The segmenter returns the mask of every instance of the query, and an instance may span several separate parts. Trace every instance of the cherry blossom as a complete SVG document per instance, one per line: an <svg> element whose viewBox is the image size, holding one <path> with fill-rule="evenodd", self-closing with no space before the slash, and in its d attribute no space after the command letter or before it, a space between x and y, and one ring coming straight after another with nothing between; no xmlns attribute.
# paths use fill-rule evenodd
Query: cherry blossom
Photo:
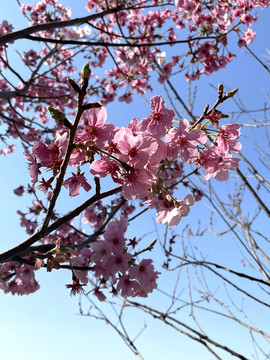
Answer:
<svg viewBox="0 0 270 360"><path fill-rule="evenodd" d="M14 189L14 193L18 196L22 196L25 190L24 191L24 186L20 185L22 186L17 187L19 188Z"/></svg>
<svg viewBox="0 0 270 360"><path fill-rule="evenodd" d="M103 235L104 238L106 242L110 247L112 249L113 253L123 251L126 241L124 237L124 233L126 232L127 228L127 220L124 218L120 218L122 219L118 222L112 222L108 225L106 230Z"/></svg>
<svg viewBox="0 0 270 360"><path fill-rule="evenodd" d="M256 36L256 34L254 30L250 28L246 30L243 37L238 41L238 46L240 47L245 46L249 44L253 41Z"/></svg>
<svg viewBox="0 0 270 360"><path fill-rule="evenodd" d="M240 131L240 126L237 124L231 124L227 125L222 125L221 129L217 137L217 143L220 149L224 152L228 150L235 153L239 153L241 150L242 146L237 140L240 136L241 132Z"/></svg>
<svg viewBox="0 0 270 360"><path fill-rule="evenodd" d="M91 188L91 186L87 181L84 175L84 173L77 175L73 173L72 172L72 177L69 178L63 182L63 185L67 188L69 188L69 196L71 196L71 197L79 195L80 191L80 189L82 186L84 190L88 192Z"/></svg>
<svg viewBox="0 0 270 360"><path fill-rule="evenodd" d="M192 163L196 161L198 155L198 151L196 149L196 145L204 145L207 141L207 137L205 133L201 130L194 129L190 131L189 130L190 125L186 119L184 119L179 122L179 128L172 128L168 133L165 138L165 142L169 145L168 152L169 150L169 156L172 160L176 160L180 156L183 161L188 163Z"/></svg>
<svg viewBox="0 0 270 360"><path fill-rule="evenodd" d="M212 145L200 153L200 157L198 163L204 167L206 173L204 177L207 181L213 176L216 180L221 181L227 180L229 177L229 170L235 170L238 168L238 164L240 160L236 158L232 158L232 154L228 152L223 152L220 148Z"/></svg>
<svg viewBox="0 0 270 360"><path fill-rule="evenodd" d="M159 273L155 271L154 272L154 267L151 259L143 259L139 264L134 266L130 268L129 272L130 278L135 279L140 283L140 287L139 290L134 289L132 296L138 296L146 297L148 293L150 293L156 288L157 284L156 285L156 280L158 277Z"/></svg>
<svg viewBox="0 0 270 360"><path fill-rule="evenodd" d="M117 292L124 297L134 296L133 295L133 294L139 292L140 288L140 286L138 282L131 279L126 275L125 275L121 277L117 285Z"/></svg>
<svg viewBox="0 0 270 360"><path fill-rule="evenodd" d="M194 204L194 200L193 196L190 194L185 197L183 201L177 201L171 211L167 212L166 216L161 223L165 224L169 224L167 225L172 226L178 225L178 224L182 218L188 215L190 210L190 206Z"/></svg>
<svg viewBox="0 0 270 360"><path fill-rule="evenodd" d="M152 137L148 136L139 136L139 135L135 137L130 129L126 128L122 128L117 131L114 137L113 142L117 143L117 148L119 152L118 158L122 161L127 163L132 166L140 168L147 164L151 155L155 154L158 148L158 144L156 140Z"/></svg>
<svg viewBox="0 0 270 360"><path fill-rule="evenodd" d="M141 198L149 196L151 187L155 181L156 177L147 170L143 169L136 169L134 168L129 171L125 172L122 176L123 185L122 194L125 199L129 200L134 199L138 197Z"/></svg>
<svg viewBox="0 0 270 360"><path fill-rule="evenodd" d="M138 126L140 131L146 131L157 137L163 137L166 133L166 128L171 127L174 117L174 111L168 108L165 108L165 102L161 96L155 96L151 98L150 105L152 110L152 114L147 118L142 119Z"/></svg>
<svg viewBox="0 0 270 360"><path fill-rule="evenodd" d="M98 240L90 245L90 247L93 252L91 256L91 261L95 262L96 264L105 265L110 257L112 252L110 247L106 241L102 240Z"/></svg>
<svg viewBox="0 0 270 360"><path fill-rule="evenodd" d="M127 239L128 221L137 203L155 210L158 223L175 226L190 213L192 205L204 195L184 178L185 170L184 163L200 166L206 181L212 177L221 182L229 178L229 171L237 169L239 160L231 155L241 151L241 144L237 141L240 136L240 126L236 124L218 125L222 115L217 105L200 117L199 124L176 118L174 110L170 109L160 95L148 96L153 91L152 80L155 75L160 84L167 84L173 74L182 75L190 82L225 67L236 56L229 51L231 34L238 34L238 46L249 45L257 35L251 27L257 18L252 12L255 8L268 6L269 2L237 1L232 5L224 1L214 1L206 6L199 1L177 0L169 6L154 0L149 8L141 0L138 7L122 7L111 13L105 10L110 6L115 7L119 3L93 0L87 0L85 9L96 15L86 24L54 29L44 26L34 50L26 45L19 60L31 72L30 76L18 76L14 83L9 79L16 78L16 65L11 62L10 49L13 43L6 43L0 48L2 77L0 86L3 96L0 100L1 122L3 126L3 139L10 138L22 142L32 184L18 186L13 192L18 196L28 194L35 198L26 211L18 210L20 223L28 235L36 234L44 219L44 214L51 214L47 225L45 215L44 232L50 224L62 221L54 203L63 186L69 190L65 196L76 197L84 189L92 200L80 211L83 228L75 230L71 219L38 240L40 244L52 246L60 239L62 244L34 257L22 257L37 266L10 261L0 265L0 286L5 293L26 294L37 290L39 286L34 273L45 265L50 272L60 268L63 261L68 264L72 273L72 284L65 285L73 295L83 292L88 283L89 272L95 277L95 286L89 291L101 301L106 300L105 287L110 285L113 294L145 297L157 287L158 274L151 259L137 260L138 239ZM21 12L29 21L29 25L44 25L71 19L71 9L60 4L55 0L43 0L34 4L21 6ZM118 98L119 102L132 103L135 94L145 95L150 101L150 110L142 119L127 115L127 125L120 128L108 122L106 105ZM119 195L110 201L101 202L105 190L100 179L108 176L118 185L114 193ZM75 57L82 52L87 62L80 75L75 66ZM0 37L13 32L13 26L4 20L0 26ZM15 150L14 146L5 142L0 154L7 155ZM181 51L178 42L183 40L183 28L187 35L188 49ZM170 51L161 51L160 42L169 45ZM86 49L83 44L87 41L93 44ZM53 47L48 42L59 40ZM48 113L55 115L50 119Z"/></svg>
<svg viewBox="0 0 270 360"><path fill-rule="evenodd" d="M81 284L79 279L77 277L73 277L73 282L72 284L68 284L67 283L66 288L70 289L70 294L71 296L79 294L83 292L84 291L83 287L87 285L85 284Z"/></svg>
<svg viewBox="0 0 270 360"><path fill-rule="evenodd" d="M125 274L129 267L129 263L128 262L132 259L132 255L127 253L115 252L108 260L106 264L107 269L108 267L108 272L112 275L116 274L118 272Z"/></svg>
<svg viewBox="0 0 270 360"><path fill-rule="evenodd" d="M101 108L94 108L89 110L84 116L82 120L83 129L78 131L76 135L76 142L84 144L88 146L94 145L99 148L102 148L106 140L111 139L115 128L114 125L105 123L107 118L107 110L103 107Z"/></svg>

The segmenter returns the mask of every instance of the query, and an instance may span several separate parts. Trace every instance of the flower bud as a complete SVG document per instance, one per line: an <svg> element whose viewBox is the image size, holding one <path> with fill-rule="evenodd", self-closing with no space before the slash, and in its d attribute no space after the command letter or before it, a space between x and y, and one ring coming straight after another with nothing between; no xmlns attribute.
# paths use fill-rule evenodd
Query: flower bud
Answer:
<svg viewBox="0 0 270 360"><path fill-rule="evenodd" d="M61 110L56 109L49 105L48 108L48 110L52 118L57 121L63 122L65 118L65 114L60 111Z"/></svg>
<svg viewBox="0 0 270 360"><path fill-rule="evenodd" d="M218 87L218 91L219 93L223 92L224 87L223 84L219 84Z"/></svg>
<svg viewBox="0 0 270 360"><path fill-rule="evenodd" d="M238 92L239 88L237 88L227 93L226 96L227 98L231 98L232 97Z"/></svg>
<svg viewBox="0 0 270 360"><path fill-rule="evenodd" d="M219 84L218 87L218 98L221 99L223 95L223 92L224 88L223 84Z"/></svg>
<svg viewBox="0 0 270 360"><path fill-rule="evenodd" d="M66 119L65 114L60 111L61 110L56 109L51 106L48 106L48 110L51 116L54 120L58 121L68 128L71 129L72 126L70 122Z"/></svg>
<svg viewBox="0 0 270 360"><path fill-rule="evenodd" d="M89 63L86 63L83 67L81 72L81 76L83 80L89 79L91 74L91 72L90 68Z"/></svg>
<svg viewBox="0 0 270 360"><path fill-rule="evenodd" d="M43 260L38 258L37 258L35 262L35 268L34 266L35 270L36 270L40 269L43 264Z"/></svg>
<svg viewBox="0 0 270 360"><path fill-rule="evenodd" d="M203 112L205 116L207 113L209 108L209 104L207 104L204 109L204 112Z"/></svg>
<svg viewBox="0 0 270 360"><path fill-rule="evenodd" d="M67 81L70 86L78 93L80 92L80 88L75 82L75 81L69 78L68 77Z"/></svg>

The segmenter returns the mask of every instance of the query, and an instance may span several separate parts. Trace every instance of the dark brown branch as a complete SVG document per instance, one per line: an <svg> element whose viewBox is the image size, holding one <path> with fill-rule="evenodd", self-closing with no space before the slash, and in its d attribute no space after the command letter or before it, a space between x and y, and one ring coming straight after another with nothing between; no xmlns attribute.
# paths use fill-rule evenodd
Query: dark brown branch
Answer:
<svg viewBox="0 0 270 360"><path fill-rule="evenodd" d="M242 180L243 182L247 187L254 197L258 203L268 216L269 218L270 216L270 211L259 196L258 195L257 193L247 180L246 178L240 170L239 168L236 170L238 174Z"/></svg>
<svg viewBox="0 0 270 360"><path fill-rule="evenodd" d="M199 342L205 346L209 349L208 343L213 345L229 353L233 356L237 357L242 360L247 360L249 359L224 345L218 343L207 336L200 333L186 324L167 314L159 311L146 305L141 304L136 302L125 299L126 302L132 306L140 309L149 314L155 318L161 320L166 324L172 327L177 331L189 337L194 340ZM169 321L169 320L175 323L179 326L183 327L189 331L195 335L193 335L177 327Z"/></svg>
<svg viewBox="0 0 270 360"><path fill-rule="evenodd" d="M190 39L171 41L165 41L156 43L154 42L149 42L143 43L139 42L142 38L138 38L138 42L131 43L130 42L126 43L111 43L100 41L90 41L70 40L54 39L28 35L24 38L32 41L36 41L50 43L66 45L76 45L93 46L116 47L122 47L120 46L129 47L148 47L159 46L179 44L185 44L194 41L206 40L211 39L217 39L218 36L206 36L190 38Z"/></svg>
<svg viewBox="0 0 270 360"><path fill-rule="evenodd" d="M270 70L268 66L260 60L254 52L246 45L245 46L245 47L249 52L263 67L268 73L269 74L270 74Z"/></svg>
<svg viewBox="0 0 270 360"><path fill-rule="evenodd" d="M13 259L13 261L17 261L17 262L26 264L34 267L35 266L35 262L32 261L24 258L22 258L18 256ZM85 271L89 271L93 269L92 268L91 266L79 266L73 265L72 268L75 270ZM60 269L64 269L71 270L71 267L70 265L60 264ZM42 264L41 268L47 268L47 264ZM54 244L50 244L52 245L52 248L56 247L55 246ZM14 274L15 276L15 273Z"/></svg>
<svg viewBox="0 0 270 360"><path fill-rule="evenodd" d="M30 86L34 81L34 79L36 75L40 69L43 63L50 57L51 57L54 52L57 50L53 49L47 55L42 58L41 59L39 63L35 69L31 74L28 80L26 81L24 81L24 86L22 89L18 89L11 91L4 91L0 92L0 98L7 99L7 100L15 97L25 95L27 92ZM1 41L1 36L0 39Z"/></svg>
<svg viewBox="0 0 270 360"><path fill-rule="evenodd" d="M259 173L248 159L241 153L239 153L239 155L248 165L251 169L252 174L262 183L269 187L270 187L270 182L269 182Z"/></svg>
<svg viewBox="0 0 270 360"><path fill-rule="evenodd" d="M180 266L187 265L191 264L192 265L206 266L207 265L213 266L219 269L221 269L231 273L239 277L240 277L253 281L261 283L265 285L270 286L270 283L258 278L255 278L244 273L241 273L228 268L229 267L219 265L219 264L214 263L205 261L193 261L185 260L186 262L185 264L181 264ZM173 269L167 269L170 270L175 270Z"/></svg>
<svg viewBox="0 0 270 360"><path fill-rule="evenodd" d="M110 196L118 193L122 190L121 186L115 188L97 195L97 193L89 199L78 207L64 216L58 219L46 228L41 231L41 229L38 230L26 240L12 248L0 254L0 263L6 262L16 256L22 256L28 251L29 247L42 238L58 228L62 225L71 220L78 215L88 207L97 201Z"/></svg>
<svg viewBox="0 0 270 360"><path fill-rule="evenodd" d="M8 43L20 39L25 39L28 35L42 31L50 30L54 29L81 25L90 21L98 19L103 17L109 14L117 12L123 9L125 5L122 5L115 8L109 9L104 11L100 13L94 14L79 18L62 21L55 21L48 23L35 25L24 29L7 34L0 37L0 47Z"/></svg>

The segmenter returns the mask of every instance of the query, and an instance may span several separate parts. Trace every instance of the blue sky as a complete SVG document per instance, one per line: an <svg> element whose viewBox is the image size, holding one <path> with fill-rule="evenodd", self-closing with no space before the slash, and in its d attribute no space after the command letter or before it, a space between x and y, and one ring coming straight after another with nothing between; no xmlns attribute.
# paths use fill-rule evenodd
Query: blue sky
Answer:
<svg viewBox="0 0 270 360"><path fill-rule="evenodd" d="M33 360L37 358L41 360L54 359L68 359L130 360L137 359L124 344L118 335L106 324L92 318L79 316L78 298L71 298L64 285L71 282L71 274L66 270L47 273L41 269L37 275L41 288L37 293L22 297L0 294L0 348L3 359L8 360L22 359ZM257 65L256 61L245 52L245 49L234 49L238 56L227 68L207 77L202 78L198 84L197 103L198 114L208 102L215 102L216 92L210 85L224 84L232 89L239 87L242 100L252 108L256 108L266 101L265 94L269 88L269 79L265 70ZM211 357L208 352L202 352L202 347L180 335L174 331L141 313L131 311L125 316L134 335L147 323L146 329L136 344L146 360L192 360L196 359L207 360ZM26 234L19 226L19 219L16 214L17 209L24 209L27 205L23 199L17 198L12 191L28 178L24 156L19 152L0 158L2 173L0 180L2 210L0 219L1 229L0 251L23 240ZM193 240L195 245L208 254L209 259L218 259L222 261L223 257L229 257L232 261L239 256L235 252L234 243L230 237L219 239L207 233L207 238ZM126 125L133 116L143 117L148 115L149 107L143 99L137 98L133 105L113 104L108 106L108 121ZM237 328L224 321L222 331L212 315L201 315L213 336L219 335L223 339L229 338L228 343L235 349L240 351L249 346L244 339L238 337ZM259 20L254 27L257 32L257 38L250 48L260 57L267 54L266 48L270 48L269 37L270 32L269 9L262 12L258 9ZM7 6L3 1L0 22L5 19L13 23L16 18L16 29L21 27L19 10L16 0L10 0ZM145 220L136 221L129 231L130 237L140 227L141 235L155 231L154 214L150 213ZM190 217L181 223L176 231L181 232L187 222L196 222L200 217L206 224L208 213L203 217L203 204L198 204L192 210ZM173 287L173 275L163 274L160 278L160 288L170 291ZM164 310L167 306L165 298L156 292L148 299L141 302L152 304L163 302ZM179 81L178 87L185 98L187 91L186 81L182 78L172 80L175 84ZM253 307L257 313L258 321L262 323L267 331L268 321L258 307ZM75 17L86 13L83 8L84 0L76 2ZM153 251L158 269L162 262L159 251ZM243 150L252 160L254 154L247 145ZM154 233L147 236L144 240L150 242L158 235ZM258 142L257 135L250 131L243 136L251 136ZM229 112L231 103L227 102L222 109ZM89 306L87 300L83 299L83 308L87 311ZM158 94L161 89L157 86L152 95ZM159 226L158 231L162 239L163 229ZM227 189L231 184L222 184L221 188ZM229 360L231 356L225 355L222 359ZM179 293L186 285L180 284ZM236 299L240 304L242 299ZM183 314L183 320L188 315Z"/></svg>

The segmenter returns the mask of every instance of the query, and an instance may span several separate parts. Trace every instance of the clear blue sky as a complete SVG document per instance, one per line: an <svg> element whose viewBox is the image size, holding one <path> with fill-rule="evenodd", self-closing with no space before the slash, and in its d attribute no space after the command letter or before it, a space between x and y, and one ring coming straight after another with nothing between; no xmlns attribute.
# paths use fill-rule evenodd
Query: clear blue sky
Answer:
<svg viewBox="0 0 270 360"><path fill-rule="evenodd" d="M2 358L6 360L33 360L37 358L41 360L53 359L130 360L137 359L124 344L118 335L106 324L97 320L79 315L78 306L78 298L70 298L64 284L70 283L71 275L67 270L49 273L42 270L37 275L41 288L37 293L22 297L0 294L0 346ZM233 89L239 86L241 98L253 108L261 106L264 94L269 88L269 79L264 69L260 68L250 56L245 53L245 49L236 49L238 56L227 68L201 80L198 84L197 111L200 112L207 103L215 100L216 92L209 84L223 83ZM153 320L139 313L131 313L129 319L129 327L134 329L134 337L146 322L147 327L137 344L146 360L207 360L212 357L206 352L201 353L202 347ZM24 232L19 226L19 220L16 214L17 209L23 210L26 206L25 202L13 194L13 189L20 185L28 175L25 165L25 158L18 152L9 156L0 158L2 173L0 180L1 198L1 215L0 220L1 228L0 251L23 240L25 236ZM126 124L132 116L145 117L149 112L149 108L143 99L138 98L136 103L129 106L114 104L108 106L108 121ZM267 55L266 48L270 48L269 37L270 32L269 9L262 13L258 10L260 20L255 26L257 38L251 47L258 56ZM213 258L222 258L225 254L234 257L231 239L220 241L209 234L202 244L201 240L195 240L195 245L199 246ZM229 345L239 351L249 345L237 337L237 329L231 328L229 323L221 330L210 315L207 318L210 331L214 336L218 330L222 338L230 337ZM2 9L0 22L5 19L16 23L16 27L20 28L20 15L16 0L5 1L1 0ZM146 220L136 222L129 232L130 238L137 227L142 229L141 235L155 230L150 214ZM196 223L198 218L208 221L202 217L203 204L196 204L188 220ZM172 277L167 278L167 274L161 276L160 287L165 290L173 287ZM157 293L144 302L154 303L164 301L164 310L166 306L164 298ZM84 15L83 0L76 1L76 12L74 16ZM180 80L184 98L185 97L187 85L182 77ZM157 268L161 263L158 252L154 253ZM258 309L258 320L264 322L263 315ZM146 241L151 241L157 234L146 236ZM225 355L222 359L229 360L231 356ZM153 94L160 94L156 88ZM184 227L184 221L178 227ZM162 237L162 228L158 228ZM88 309L87 301L84 308ZM226 109L230 106L228 101ZM246 155L249 149L245 149Z"/></svg>

